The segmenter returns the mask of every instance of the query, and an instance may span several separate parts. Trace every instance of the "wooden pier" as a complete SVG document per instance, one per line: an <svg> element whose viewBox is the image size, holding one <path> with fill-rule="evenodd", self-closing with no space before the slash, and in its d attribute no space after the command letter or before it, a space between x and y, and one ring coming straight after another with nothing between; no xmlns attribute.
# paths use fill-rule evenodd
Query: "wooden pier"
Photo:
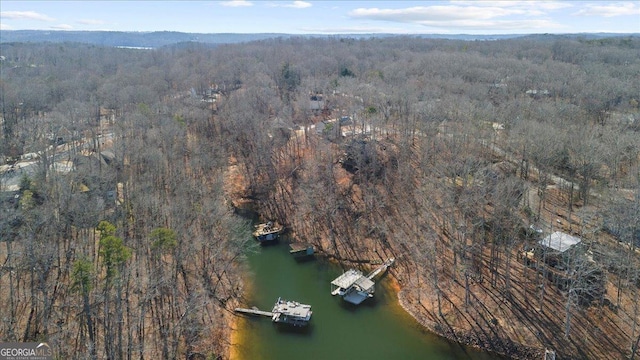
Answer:
<svg viewBox="0 0 640 360"><path fill-rule="evenodd" d="M258 316L273 317L273 313L272 312L264 311L257 309L237 308L236 307L235 312L241 313Z"/></svg>
<svg viewBox="0 0 640 360"><path fill-rule="evenodd" d="M391 258L387 260L382 264L382 265L367 275L367 278L371 280L376 276L387 269L389 267L395 262L395 258Z"/></svg>

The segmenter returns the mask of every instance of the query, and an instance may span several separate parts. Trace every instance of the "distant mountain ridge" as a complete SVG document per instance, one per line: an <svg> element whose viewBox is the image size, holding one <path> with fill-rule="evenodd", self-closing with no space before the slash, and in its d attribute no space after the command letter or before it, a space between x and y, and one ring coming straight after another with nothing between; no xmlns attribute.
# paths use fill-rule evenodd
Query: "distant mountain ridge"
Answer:
<svg viewBox="0 0 640 360"><path fill-rule="evenodd" d="M466 40L470 41L477 40L497 40L529 36L538 37L572 37L595 38L625 36L638 36L638 34L623 34L601 33L555 35L551 34L540 34L524 35L520 34L504 35L439 34L414 34L410 35L390 34L311 34L259 33L250 34L228 33L189 33L169 31L143 32L89 31L70 31L22 30L0 30L0 43L25 42L48 42L57 43L70 42L83 43L104 46L112 46L153 48L190 42L209 44L221 44L240 43L281 37L286 38L292 37L335 38L361 38L403 36L444 39Z"/></svg>
<svg viewBox="0 0 640 360"><path fill-rule="evenodd" d="M21 42L51 42L56 43L69 42L84 43L105 46L146 47L154 48L186 42L193 42L213 44L238 43L280 37L287 37L292 35L271 33L257 34L232 34L228 33L212 34L187 33L166 31L154 32L127 32L105 31L55 31L33 30L1 30L0 35L0 43Z"/></svg>

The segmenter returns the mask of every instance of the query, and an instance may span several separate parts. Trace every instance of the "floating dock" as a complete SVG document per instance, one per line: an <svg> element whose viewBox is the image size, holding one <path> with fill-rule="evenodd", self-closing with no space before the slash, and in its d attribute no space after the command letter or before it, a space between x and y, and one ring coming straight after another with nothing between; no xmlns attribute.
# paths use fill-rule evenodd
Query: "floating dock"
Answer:
<svg viewBox="0 0 640 360"><path fill-rule="evenodd" d="M331 282L331 294L342 296L345 301L357 305L361 303L365 300L374 296L375 288L375 284L373 278L385 270L394 263L395 259L391 258L366 276L360 271L352 268Z"/></svg>
<svg viewBox="0 0 640 360"><path fill-rule="evenodd" d="M277 240L284 229L284 227L276 222L270 221L269 222L260 224L254 226L255 230L252 235L260 242L265 242Z"/></svg>
<svg viewBox="0 0 640 360"><path fill-rule="evenodd" d="M250 309L244 308L236 308L235 312L258 316L270 317L274 323L283 323L295 326L306 326L310 320L312 314L311 305L304 304L294 301L285 300L281 298L278 298L271 312L261 310L254 308Z"/></svg>
<svg viewBox="0 0 640 360"><path fill-rule="evenodd" d="M299 242L293 242L289 244L289 249L290 249L289 253L293 255L294 257L299 258L308 257L313 255L314 253L314 249L313 245L308 244Z"/></svg>

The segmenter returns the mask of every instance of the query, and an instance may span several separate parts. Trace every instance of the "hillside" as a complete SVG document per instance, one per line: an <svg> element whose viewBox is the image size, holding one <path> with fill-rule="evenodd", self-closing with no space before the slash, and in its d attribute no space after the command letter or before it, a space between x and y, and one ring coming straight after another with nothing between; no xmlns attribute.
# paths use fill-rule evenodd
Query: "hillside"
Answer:
<svg viewBox="0 0 640 360"><path fill-rule="evenodd" d="M488 189L487 178L477 179L478 173L466 185L457 174L450 178L434 169L450 155L451 146L459 146L436 134L435 139L413 138L408 150L410 161L403 170L393 163L400 157L403 139L392 135L354 139L374 156L378 170L364 175L362 166L355 171L340 157L349 153L350 141L345 139L340 146L323 147L321 139L308 138L298 159L295 176L280 180L268 198L261 197L259 202L266 217L286 220L294 238L312 242L323 255L345 264L377 263L387 257L396 257L397 264L392 271L402 306L427 328L447 338L519 359L540 359L546 349L554 350L560 359L607 359L628 357L638 319L638 287L614 267L607 267L606 293L581 305L551 278L545 279L542 274L565 273L545 264L532 265L522 258L522 251L535 246L542 237L528 228L531 224L545 229L583 236L590 250L602 255L628 251L614 242L609 234L600 230L598 215L605 203L594 200L591 205L573 204L580 210L567 211L565 195L553 184L547 184L545 199L539 196L540 181L536 176L526 177L519 173L518 164L472 143L464 143L465 150L478 156L480 174L489 171L499 182L518 181L513 187ZM430 161L433 165L424 165L424 146L440 148ZM629 268L638 270L640 255L631 251ZM505 204L507 194L504 190L519 193L516 202ZM331 157L337 159L318 168L315 162ZM542 208L539 217L532 216L531 209ZM281 164L283 174L293 165L286 163ZM607 263L599 262L597 268L605 268ZM407 188L415 191L408 196Z"/></svg>
<svg viewBox="0 0 640 360"><path fill-rule="evenodd" d="M105 31L53 31L31 30L1 30L0 35L0 43L39 43L43 42L62 43L79 43L113 47L119 46L128 47L155 48L182 43L222 44L239 43L279 37L287 37L287 34L216 34L188 33L164 31L158 32L127 32Z"/></svg>

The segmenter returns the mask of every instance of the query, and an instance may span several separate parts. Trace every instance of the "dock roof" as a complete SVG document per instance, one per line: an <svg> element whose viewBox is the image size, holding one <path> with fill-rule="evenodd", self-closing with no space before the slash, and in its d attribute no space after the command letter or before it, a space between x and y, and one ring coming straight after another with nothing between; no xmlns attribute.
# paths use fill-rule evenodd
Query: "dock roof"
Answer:
<svg viewBox="0 0 640 360"><path fill-rule="evenodd" d="M351 269L332 281L331 284L345 289L350 287L364 275L360 271L353 269Z"/></svg>
<svg viewBox="0 0 640 360"><path fill-rule="evenodd" d="M371 280L365 276L361 276L360 278L356 280L355 285L359 286L362 290L368 291L369 290L375 286L375 283Z"/></svg>

